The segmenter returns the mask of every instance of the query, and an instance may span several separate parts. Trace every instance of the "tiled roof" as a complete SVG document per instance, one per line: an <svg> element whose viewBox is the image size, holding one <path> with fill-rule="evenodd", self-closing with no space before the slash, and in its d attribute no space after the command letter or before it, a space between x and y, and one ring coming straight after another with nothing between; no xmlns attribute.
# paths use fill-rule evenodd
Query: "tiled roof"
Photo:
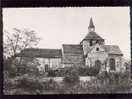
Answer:
<svg viewBox="0 0 132 99"><path fill-rule="evenodd" d="M19 58L19 56L26 57L36 57L49 58L61 58L62 57L62 53L61 49L44 49L32 48L28 48L26 49L22 51L20 51L22 52L17 55Z"/></svg>
<svg viewBox="0 0 132 99"><path fill-rule="evenodd" d="M114 45L103 45L103 46L105 50L108 54L112 54L123 55L119 47L120 46Z"/></svg>
<svg viewBox="0 0 132 99"><path fill-rule="evenodd" d="M99 36L96 32L92 31L90 32L85 36L84 40L89 40L93 39L100 40L105 40L103 38Z"/></svg>
<svg viewBox="0 0 132 99"><path fill-rule="evenodd" d="M83 64L84 63L83 54L83 50L81 46L82 45L74 45L70 44L66 44L64 45L63 46L63 54L64 54L63 58L63 62L67 64Z"/></svg>
<svg viewBox="0 0 132 99"><path fill-rule="evenodd" d="M82 50L83 52L81 45L77 44L79 45L69 44L63 44L63 52L66 53L71 54L75 54L73 55L80 54L78 55L82 54Z"/></svg>

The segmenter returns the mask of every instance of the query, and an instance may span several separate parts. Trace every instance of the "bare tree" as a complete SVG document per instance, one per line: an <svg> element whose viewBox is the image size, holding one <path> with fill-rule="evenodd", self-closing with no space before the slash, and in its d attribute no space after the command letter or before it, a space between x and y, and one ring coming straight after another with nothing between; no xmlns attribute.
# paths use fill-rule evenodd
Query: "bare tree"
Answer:
<svg viewBox="0 0 132 99"><path fill-rule="evenodd" d="M22 50L25 50L23 49L28 48L35 47L38 43L40 39L40 38L37 37L35 31L34 31L27 29L20 29L14 28L12 33L7 31L4 31L4 55L8 57L13 57Z"/></svg>

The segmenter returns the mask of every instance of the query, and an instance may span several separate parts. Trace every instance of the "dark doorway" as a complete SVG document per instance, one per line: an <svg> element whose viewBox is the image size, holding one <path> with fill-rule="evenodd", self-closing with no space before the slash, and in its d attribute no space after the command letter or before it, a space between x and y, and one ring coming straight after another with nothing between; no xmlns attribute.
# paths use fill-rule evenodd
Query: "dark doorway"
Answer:
<svg viewBox="0 0 132 99"><path fill-rule="evenodd" d="M110 70L115 70L115 60L116 59L112 58L108 61L110 61Z"/></svg>

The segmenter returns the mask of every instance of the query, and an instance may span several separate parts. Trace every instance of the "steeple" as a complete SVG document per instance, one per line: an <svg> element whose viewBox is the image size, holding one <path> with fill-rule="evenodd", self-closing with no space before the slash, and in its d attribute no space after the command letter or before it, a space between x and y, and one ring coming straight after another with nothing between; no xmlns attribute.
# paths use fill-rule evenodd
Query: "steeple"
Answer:
<svg viewBox="0 0 132 99"><path fill-rule="evenodd" d="M94 31L95 31L95 26L94 26L92 18L90 18L90 22L88 28L89 32Z"/></svg>

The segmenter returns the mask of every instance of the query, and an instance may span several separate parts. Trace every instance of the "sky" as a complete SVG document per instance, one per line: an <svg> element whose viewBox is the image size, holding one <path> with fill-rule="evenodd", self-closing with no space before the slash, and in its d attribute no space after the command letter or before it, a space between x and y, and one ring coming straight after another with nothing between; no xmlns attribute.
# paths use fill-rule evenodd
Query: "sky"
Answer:
<svg viewBox="0 0 132 99"><path fill-rule="evenodd" d="M41 39L38 45L39 48L53 48L58 49L62 48L62 44L79 44L82 39L87 35L88 31L88 27L91 16L92 17L95 27L95 32L103 38L105 39L105 44L108 45L118 45L123 53L125 58L130 59L130 11L129 7L77 7L51 8L46 8L42 7L44 8L3 8L3 30L7 30L7 31L11 32L13 28L17 28L21 29L26 28L32 30L34 30Z"/></svg>

